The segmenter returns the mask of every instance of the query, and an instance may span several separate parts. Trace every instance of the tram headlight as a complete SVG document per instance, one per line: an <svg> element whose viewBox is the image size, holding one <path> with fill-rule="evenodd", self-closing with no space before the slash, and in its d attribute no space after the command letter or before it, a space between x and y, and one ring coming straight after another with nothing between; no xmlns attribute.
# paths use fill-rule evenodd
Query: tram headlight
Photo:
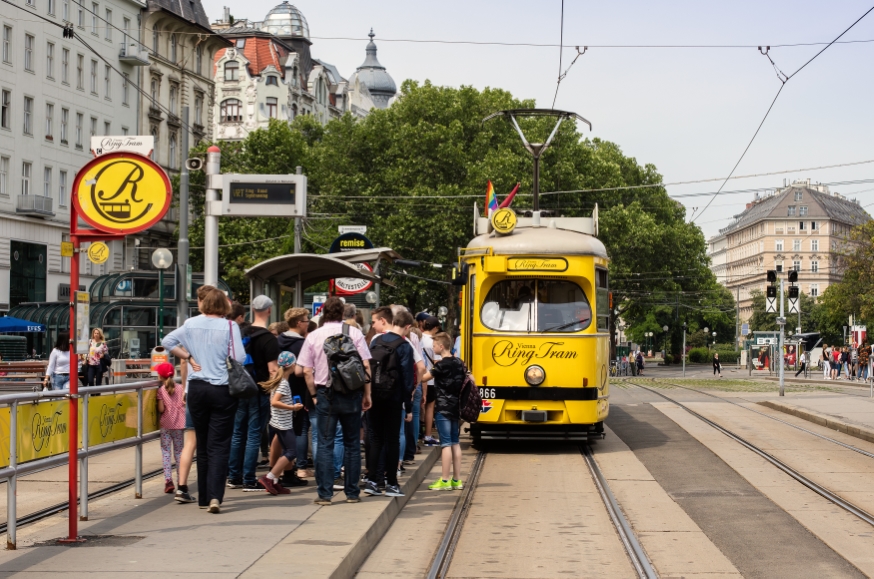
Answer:
<svg viewBox="0 0 874 579"><path fill-rule="evenodd" d="M531 386L539 386L545 381L545 371L540 365L533 365L526 368L524 375L526 382Z"/></svg>

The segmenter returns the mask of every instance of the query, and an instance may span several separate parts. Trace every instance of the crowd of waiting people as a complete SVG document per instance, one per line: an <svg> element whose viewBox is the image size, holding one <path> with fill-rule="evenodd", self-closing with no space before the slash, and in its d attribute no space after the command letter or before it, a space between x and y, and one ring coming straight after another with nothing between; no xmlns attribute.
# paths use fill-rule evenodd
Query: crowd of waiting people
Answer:
<svg viewBox="0 0 874 579"><path fill-rule="evenodd" d="M362 313L336 296L327 299L317 320L304 308L289 308L280 323L270 323L275 303L263 294L251 300L252 321L245 321L246 309L212 286L203 286L196 292L200 314L166 336L161 344L180 362L178 382L176 368L168 362L156 368L162 383L158 395L166 492L182 503L196 502L210 513L219 513L227 489L278 495L315 481L315 504L328 506L339 492L347 503L359 503L361 494L392 497L404 496L400 480L423 446L442 446L442 474L429 488L437 491L462 489L459 400L467 369L455 355L452 341L436 317L423 312L415 316L404 306L376 307L365 335ZM331 387L338 378L324 345L345 335L369 378L360 390ZM260 386L259 396L235 399L229 391L228 357L242 364ZM187 483L195 451L197 456L197 497L192 496ZM172 462L177 463L177 485L172 478ZM366 469L362 475L362 448ZM439 441L431 436L436 426Z"/></svg>

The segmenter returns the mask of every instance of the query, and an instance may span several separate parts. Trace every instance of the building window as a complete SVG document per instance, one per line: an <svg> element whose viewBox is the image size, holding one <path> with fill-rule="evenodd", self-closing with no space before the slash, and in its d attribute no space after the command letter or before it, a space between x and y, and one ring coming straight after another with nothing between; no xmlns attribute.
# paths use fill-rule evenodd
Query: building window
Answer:
<svg viewBox="0 0 874 579"><path fill-rule="evenodd" d="M266 98L266 103L268 115L269 118L277 118L278 101L277 98L271 97Z"/></svg>
<svg viewBox="0 0 874 579"><path fill-rule="evenodd" d="M196 92L194 102L194 123L196 124L203 125L202 115L203 109L203 105L204 97L202 93Z"/></svg>
<svg viewBox="0 0 874 579"><path fill-rule="evenodd" d="M25 70L33 72L33 56L34 40L34 36L30 35L25 35L25 43L24 66Z"/></svg>
<svg viewBox="0 0 874 579"><path fill-rule="evenodd" d="M54 49L55 47L54 43L49 42L47 43L46 62L47 69L46 73L48 79L54 79Z"/></svg>
<svg viewBox="0 0 874 579"><path fill-rule="evenodd" d="M814 260L815 261L811 261L811 272L814 273L818 273L818 261Z"/></svg>
<svg viewBox="0 0 874 579"><path fill-rule="evenodd" d="M177 57L178 39L176 33L170 35L170 51L169 58L172 63L177 63Z"/></svg>
<svg viewBox="0 0 874 579"><path fill-rule="evenodd" d="M224 69L226 81L237 81L239 78L239 63L235 61L230 61L225 64Z"/></svg>
<svg viewBox="0 0 874 579"><path fill-rule="evenodd" d="M92 3L92 21L91 32L94 36L98 34L98 23L99 3Z"/></svg>
<svg viewBox="0 0 874 579"><path fill-rule="evenodd" d="M55 0L47 0L47 13L50 15L55 15Z"/></svg>
<svg viewBox="0 0 874 579"><path fill-rule="evenodd" d="M62 19L66 22L70 22L69 1L70 0L63 0L63 12Z"/></svg>
<svg viewBox="0 0 874 579"><path fill-rule="evenodd" d="M814 221L812 221L811 224L811 229L812 231L816 231L819 229L819 225L818 222Z"/></svg>
<svg viewBox="0 0 874 579"><path fill-rule="evenodd" d="M98 76L97 72L98 64L97 60L91 60L90 85L90 90L92 94L97 95L98 93Z"/></svg>
<svg viewBox="0 0 874 579"><path fill-rule="evenodd" d="M0 156L0 195L5 196L9 196L8 183L8 179L10 158L5 156Z"/></svg>
<svg viewBox="0 0 874 579"><path fill-rule="evenodd" d="M51 192L52 168L47 166L44 169L44 191L43 196L47 197L51 197Z"/></svg>
<svg viewBox="0 0 874 579"><path fill-rule="evenodd" d="M82 113L76 113L76 125L75 129L76 133L75 147L82 150L83 128L84 117Z"/></svg>
<svg viewBox="0 0 874 579"><path fill-rule="evenodd" d="M809 292L811 297L818 297L819 294L818 289L818 284L810 284L810 288Z"/></svg>
<svg viewBox="0 0 874 579"><path fill-rule="evenodd" d="M97 136L97 118L95 117L91 117L90 120L90 137L92 137Z"/></svg>
<svg viewBox="0 0 874 579"><path fill-rule="evenodd" d="M112 70L110 65L105 65L104 87L105 93L105 100L111 100L111 74Z"/></svg>
<svg viewBox="0 0 874 579"><path fill-rule="evenodd" d="M68 141L68 129L69 113L69 109L63 107L62 110L60 125L60 140L61 144L66 145Z"/></svg>
<svg viewBox="0 0 874 579"><path fill-rule="evenodd" d="M794 260L793 263L793 267L794 271L799 272L801 271L801 261L799 260Z"/></svg>
<svg viewBox="0 0 874 579"><path fill-rule="evenodd" d="M792 205L793 206L788 206L787 216L795 216L796 214L796 206Z"/></svg>
<svg viewBox="0 0 874 579"><path fill-rule="evenodd" d="M154 141L154 146L152 151L151 158L153 161L157 161L157 150L159 142L159 135L158 128L153 125L151 129L151 135Z"/></svg>
<svg viewBox="0 0 874 579"><path fill-rule="evenodd" d="M11 64L11 51L12 31L12 27L3 25L3 29L2 50L2 61Z"/></svg>
<svg viewBox="0 0 874 579"><path fill-rule="evenodd" d="M805 223L806 222L802 221L800 222L799 223L799 231L804 231L805 229Z"/></svg>
<svg viewBox="0 0 874 579"><path fill-rule="evenodd" d="M129 105L129 78L128 73L123 73L123 81L122 88L123 92L122 95L123 99L122 104L125 105Z"/></svg>
<svg viewBox="0 0 874 579"><path fill-rule="evenodd" d="M780 260L779 261L775 261L775 270L778 272L783 272L783 262L784 261Z"/></svg>
<svg viewBox="0 0 874 579"><path fill-rule="evenodd" d="M242 122L242 102L236 99L228 99L221 103L220 112L221 122Z"/></svg>
<svg viewBox="0 0 874 579"><path fill-rule="evenodd" d="M47 140L53 140L53 118L54 104L46 103L45 136Z"/></svg>
<svg viewBox="0 0 874 579"><path fill-rule="evenodd" d="M268 75L266 79L266 85L269 86L278 86L278 77L274 75Z"/></svg>
<svg viewBox="0 0 874 579"><path fill-rule="evenodd" d="M819 250L818 243L819 239L812 239L811 242L811 251L815 252Z"/></svg>
<svg viewBox="0 0 874 579"><path fill-rule="evenodd" d="M3 90L0 93L0 126L4 129L11 129L11 92L7 90Z"/></svg>
<svg viewBox="0 0 874 579"><path fill-rule="evenodd" d="M60 207L67 207L67 171L61 170L59 173L59 188L58 192L59 196L58 198Z"/></svg>
<svg viewBox="0 0 874 579"><path fill-rule="evenodd" d="M24 97L24 125L23 127L25 135L32 135L33 131L32 124L33 109L34 99L30 97Z"/></svg>
<svg viewBox="0 0 874 579"><path fill-rule="evenodd" d="M156 26L152 32L152 49L155 55L159 55L159 41L160 35L159 30Z"/></svg>
<svg viewBox="0 0 874 579"><path fill-rule="evenodd" d="M179 89L177 84L170 82L169 107L169 111L171 115L177 115L177 111L178 93Z"/></svg>
<svg viewBox="0 0 874 579"><path fill-rule="evenodd" d="M195 64L195 72L200 75L202 75L203 48L201 44L198 44L195 50L196 59Z"/></svg>
<svg viewBox="0 0 874 579"><path fill-rule="evenodd" d="M775 251L783 251L784 245L784 241L781 239L775 241Z"/></svg>
<svg viewBox="0 0 874 579"><path fill-rule="evenodd" d="M62 51L62 64L61 79L63 84L69 84L69 55L70 57L69 49L64 48Z"/></svg>
<svg viewBox="0 0 874 579"><path fill-rule="evenodd" d="M803 199L803 192L799 190L796 190L794 194L794 199L796 202L804 200Z"/></svg>
<svg viewBox="0 0 874 579"><path fill-rule="evenodd" d="M157 78L152 77L150 84L150 95L152 102L152 106L157 108L157 104L159 93L159 86Z"/></svg>
<svg viewBox="0 0 874 579"><path fill-rule="evenodd" d="M172 133L169 138L169 169L177 169L177 140L176 133Z"/></svg>
<svg viewBox="0 0 874 579"><path fill-rule="evenodd" d="M104 136L108 136L111 135L111 122L106 121L105 123L104 121Z"/></svg>
<svg viewBox="0 0 874 579"><path fill-rule="evenodd" d="M298 109L297 104L292 104L291 110L292 112L292 120L297 117L298 113Z"/></svg>
<svg viewBox="0 0 874 579"><path fill-rule="evenodd" d="M806 216L808 213L808 206L800 206L799 209L799 215L802 216Z"/></svg>
<svg viewBox="0 0 874 579"><path fill-rule="evenodd" d="M84 90L84 56L78 53L77 58L77 89Z"/></svg>
<svg viewBox="0 0 874 579"><path fill-rule="evenodd" d="M244 38L237 38L235 42L235 47L240 49L245 47L246 39Z"/></svg>
<svg viewBox="0 0 874 579"><path fill-rule="evenodd" d="M130 35L130 20L127 18L123 18L123 45L127 51L127 47Z"/></svg>
<svg viewBox="0 0 874 579"><path fill-rule="evenodd" d="M76 0L79 7L78 8L77 24L79 28L84 28L84 22L85 20L83 4L83 0Z"/></svg>
<svg viewBox="0 0 874 579"><path fill-rule="evenodd" d="M112 37L112 10L107 8L105 11L105 19L106 23L105 30L105 39L111 41Z"/></svg>
<svg viewBox="0 0 874 579"><path fill-rule="evenodd" d="M801 241L800 239L796 239L794 240L793 241L793 251L800 251L801 249Z"/></svg>
<svg viewBox="0 0 874 579"><path fill-rule="evenodd" d="M22 182L21 195L29 195L31 191L32 163L26 161L22 163Z"/></svg>

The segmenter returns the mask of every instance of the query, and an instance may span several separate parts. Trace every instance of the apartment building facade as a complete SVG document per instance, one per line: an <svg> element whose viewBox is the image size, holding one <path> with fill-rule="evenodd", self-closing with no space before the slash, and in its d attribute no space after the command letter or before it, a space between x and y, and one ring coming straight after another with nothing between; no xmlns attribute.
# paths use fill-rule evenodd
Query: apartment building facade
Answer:
<svg viewBox="0 0 874 579"><path fill-rule="evenodd" d="M717 276L717 280L731 290L738 300L741 321L748 321L752 314L752 293L756 291L764 292L767 284L765 277L766 271L772 269L782 273L793 269L799 272L799 283L802 292L813 297L821 295L829 285L840 280L840 275L835 266L835 255L853 227L867 221L871 218L858 202L832 192L825 185L812 184L809 179L794 182L772 194L752 200L733 222L709 240L709 254L711 258L711 268Z"/></svg>

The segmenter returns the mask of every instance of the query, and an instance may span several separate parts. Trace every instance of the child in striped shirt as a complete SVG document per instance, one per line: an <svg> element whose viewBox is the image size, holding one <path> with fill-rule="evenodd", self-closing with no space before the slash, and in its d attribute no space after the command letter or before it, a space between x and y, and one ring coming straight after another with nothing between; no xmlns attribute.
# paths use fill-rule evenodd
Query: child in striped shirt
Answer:
<svg viewBox="0 0 874 579"><path fill-rule="evenodd" d="M291 352L285 351L280 353L277 363L279 367L269 381L260 384L270 396L271 412L271 418L268 425L269 430L268 436L271 441L276 437L281 445L283 454L279 457L268 474L259 478L259 482L271 495L286 494L291 492L280 483L280 478L288 466L296 457L296 439L293 427L293 413L303 408L301 401L293 397L288 380L294 370L296 359Z"/></svg>

